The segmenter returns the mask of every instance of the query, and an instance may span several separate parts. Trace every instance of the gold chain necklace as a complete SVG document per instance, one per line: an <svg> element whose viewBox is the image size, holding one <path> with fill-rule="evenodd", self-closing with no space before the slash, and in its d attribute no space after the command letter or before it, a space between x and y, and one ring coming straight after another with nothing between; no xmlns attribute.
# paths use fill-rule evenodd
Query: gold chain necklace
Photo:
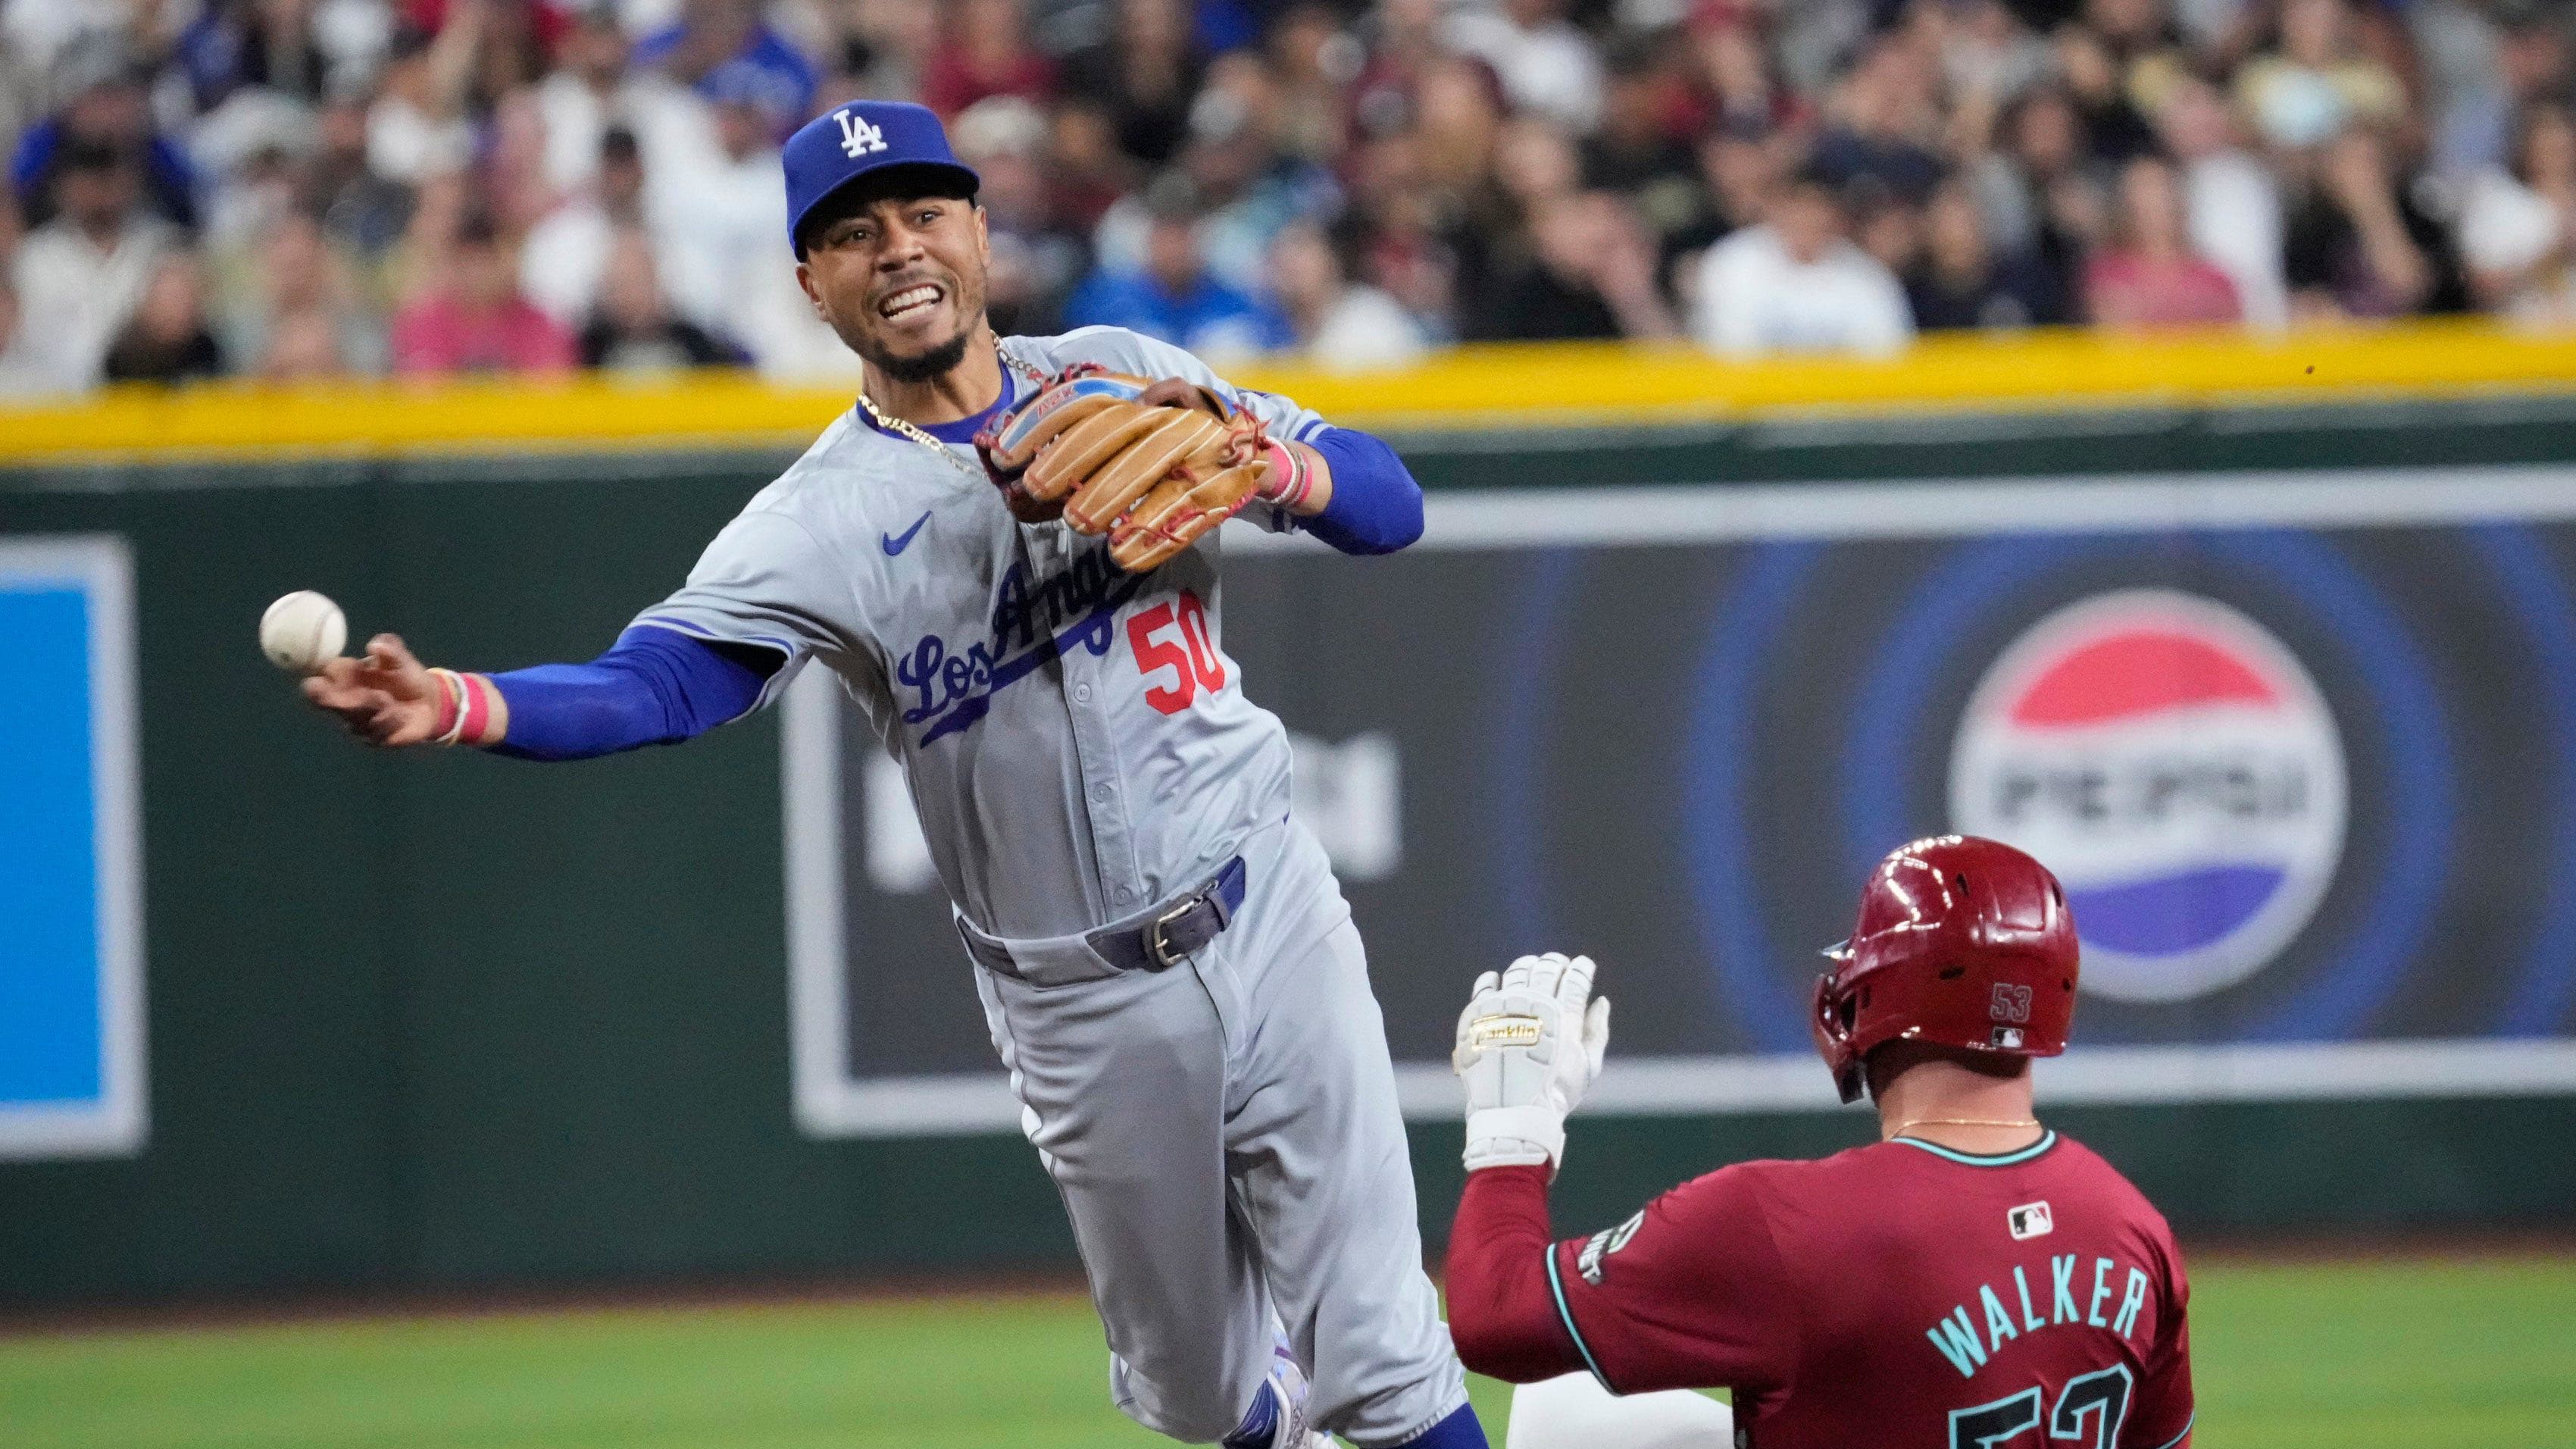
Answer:
<svg viewBox="0 0 2576 1449"><path fill-rule="evenodd" d="M2037 1128L2042 1124L2036 1119L1999 1120L1995 1119L1919 1118L1900 1124L1890 1136L1901 1136L1915 1127L1936 1125L1997 1128Z"/></svg>
<svg viewBox="0 0 2576 1449"><path fill-rule="evenodd" d="M884 431L896 434L932 451L944 461L970 477L980 479L984 477L983 471L960 460L951 447L912 422L886 413L868 395L862 386L856 400L875 425ZM1017 371L1034 382L1044 382L1043 374L1033 367L1013 357L996 343L996 354L1004 369L1005 403L1008 399L1011 372Z"/></svg>

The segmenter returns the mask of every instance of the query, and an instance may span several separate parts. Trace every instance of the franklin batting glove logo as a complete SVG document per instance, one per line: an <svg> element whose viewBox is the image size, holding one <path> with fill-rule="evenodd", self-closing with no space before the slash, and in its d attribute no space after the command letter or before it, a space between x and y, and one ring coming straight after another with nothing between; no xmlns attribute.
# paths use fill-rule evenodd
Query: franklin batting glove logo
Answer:
<svg viewBox="0 0 2576 1449"><path fill-rule="evenodd" d="M863 117L845 110L835 114L834 119L840 130L842 148L847 156L854 159L887 149L887 143L880 128L875 127Z"/></svg>
<svg viewBox="0 0 2576 1449"><path fill-rule="evenodd" d="M1470 1023L1468 1033L1470 1045L1480 1051L1498 1048L1531 1047L1539 1043L1543 1035L1543 1024L1537 1017L1526 1015L1495 1015L1476 1018Z"/></svg>

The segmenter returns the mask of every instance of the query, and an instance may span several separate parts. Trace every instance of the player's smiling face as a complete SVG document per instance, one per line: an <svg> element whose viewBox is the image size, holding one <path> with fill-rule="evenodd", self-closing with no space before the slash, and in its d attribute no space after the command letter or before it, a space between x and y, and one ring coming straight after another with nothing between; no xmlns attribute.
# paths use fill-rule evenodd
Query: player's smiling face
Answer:
<svg viewBox="0 0 2576 1449"><path fill-rule="evenodd" d="M989 247L982 210L967 199L940 196L886 197L855 203L812 228L798 275L817 312L859 356L900 380L925 381L953 369L984 318Z"/></svg>

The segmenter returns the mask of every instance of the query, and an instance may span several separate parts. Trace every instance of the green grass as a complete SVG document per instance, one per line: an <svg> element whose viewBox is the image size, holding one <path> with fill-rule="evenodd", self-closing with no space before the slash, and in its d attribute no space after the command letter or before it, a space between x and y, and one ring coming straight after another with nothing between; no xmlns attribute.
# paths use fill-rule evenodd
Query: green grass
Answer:
<svg viewBox="0 0 2576 1449"><path fill-rule="evenodd" d="M1104 1349L1087 1307L1075 1298L1031 1297L580 1311L0 1338L0 1447L20 1449L756 1449L1143 1446L1163 1442L1127 1424L1106 1403ZM2295 1264L2210 1261L2195 1273L2194 1331L2203 1446L2576 1449L2576 1258ZM1509 1390L1479 1382L1479 1408L1499 1433Z"/></svg>

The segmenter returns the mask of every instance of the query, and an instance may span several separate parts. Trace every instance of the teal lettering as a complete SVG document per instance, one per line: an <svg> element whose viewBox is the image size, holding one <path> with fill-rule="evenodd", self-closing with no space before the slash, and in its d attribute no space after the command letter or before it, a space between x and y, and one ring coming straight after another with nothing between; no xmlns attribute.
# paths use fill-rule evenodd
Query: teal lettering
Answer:
<svg viewBox="0 0 2576 1449"><path fill-rule="evenodd" d="M2002 1341L2018 1337L2018 1332L2001 1302L1990 1286L1980 1285L1980 1295L1985 1312L1990 1349L1998 1347Z"/></svg>
<svg viewBox="0 0 2576 1449"><path fill-rule="evenodd" d="M2080 1321L2071 1292L2071 1285L2077 1258L2074 1254L2061 1257L2052 1256L2051 1263L2054 1297L2052 1322L2062 1324Z"/></svg>
<svg viewBox="0 0 2576 1449"><path fill-rule="evenodd" d="M1963 1376L1972 1378L1976 1370L1984 1365L1988 1356L1985 1344L1981 1340L1965 1308L1962 1304L1954 1309L1955 1317L1937 1320L1934 1330L1927 1330L1927 1336L1942 1354Z"/></svg>
<svg viewBox="0 0 2576 1449"><path fill-rule="evenodd" d="M2099 1305L2111 1293L2106 1274L2115 1265L2109 1258L2097 1258L2093 1289L2087 1310L2086 1322L2089 1326L2108 1327L2108 1322L2099 1315Z"/></svg>
<svg viewBox="0 0 2576 1449"><path fill-rule="evenodd" d="M2125 1339L2133 1336L2150 1287L2150 1281L2143 1271L2133 1267L2129 1272L2120 1307L2113 1323L2114 1331Z"/></svg>
<svg viewBox="0 0 2576 1449"><path fill-rule="evenodd" d="M2032 1312L2030 1292L2024 1270L2017 1265L2013 1271L2020 1300L2024 1329L2034 1330L2047 1326L2047 1320L2039 1317Z"/></svg>

